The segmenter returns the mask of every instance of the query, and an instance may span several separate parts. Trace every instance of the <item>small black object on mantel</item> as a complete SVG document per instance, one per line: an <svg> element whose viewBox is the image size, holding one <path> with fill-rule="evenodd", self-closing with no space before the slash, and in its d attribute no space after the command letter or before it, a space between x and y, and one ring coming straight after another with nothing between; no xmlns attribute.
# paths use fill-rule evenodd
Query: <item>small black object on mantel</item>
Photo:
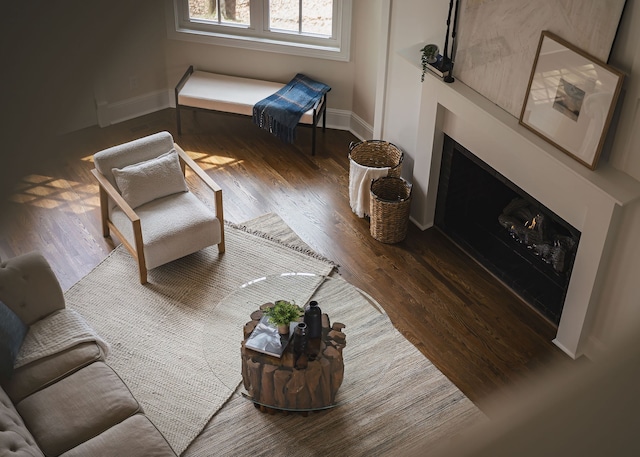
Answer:
<svg viewBox="0 0 640 457"><path fill-rule="evenodd" d="M442 79L447 83L451 83L455 80L452 75L454 60L456 49L456 37L458 17L459 17L460 0L455 0L455 13L453 26L453 30L451 32L451 17L454 6L454 0L450 0L450 2L447 20L447 26L442 62L442 66L448 70ZM449 38L450 34L452 39L451 55L449 58Z"/></svg>

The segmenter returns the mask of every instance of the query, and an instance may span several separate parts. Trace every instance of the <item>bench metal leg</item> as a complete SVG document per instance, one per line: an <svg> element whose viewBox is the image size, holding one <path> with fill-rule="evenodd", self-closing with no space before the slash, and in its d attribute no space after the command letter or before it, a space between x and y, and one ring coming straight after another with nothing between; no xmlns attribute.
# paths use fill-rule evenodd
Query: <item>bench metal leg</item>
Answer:
<svg viewBox="0 0 640 457"><path fill-rule="evenodd" d="M317 127L315 123L314 123L312 131L312 156L315 156L316 148L316 131Z"/></svg>

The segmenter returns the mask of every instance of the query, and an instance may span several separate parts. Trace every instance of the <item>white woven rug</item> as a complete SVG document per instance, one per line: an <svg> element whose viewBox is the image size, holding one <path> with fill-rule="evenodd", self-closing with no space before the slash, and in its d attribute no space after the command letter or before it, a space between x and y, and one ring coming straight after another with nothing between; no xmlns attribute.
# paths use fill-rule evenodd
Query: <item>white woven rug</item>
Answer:
<svg viewBox="0 0 640 457"><path fill-rule="evenodd" d="M229 397L231 391L213 375L203 355L202 333L207 317L218 302L246 281L269 274L292 271L328 274L334 267L330 262L305 251L304 247L291 248L240 229L226 226L226 253L220 257L215 246L149 272L149 285L139 285L136 263L122 245L114 250L102 263L65 293L66 306L79 312L88 322L113 348L106 362L122 377L147 414L178 454L182 453ZM263 228L271 226L283 228L280 218L261 218Z"/></svg>
<svg viewBox="0 0 640 457"><path fill-rule="evenodd" d="M355 456L425 456L460 439L470 428L484 420L482 413L427 359L393 327L387 315L342 278L336 277L323 284L314 296L328 313L332 321L345 323L346 346L343 352L345 369L344 378L337 397L340 404L332 409L303 416L298 414L265 414L256 409L249 400L238 395L231 397L184 453L182 457L237 456L294 456L298 457ZM241 366L236 336L235 350L218 360L221 372L238 373ZM255 307L255 300L233 299L234 307L245 308L233 311L246 315ZM228 307L220 305L214 313L223 315ZM222 334L233 333L230 329Z"/></svg>

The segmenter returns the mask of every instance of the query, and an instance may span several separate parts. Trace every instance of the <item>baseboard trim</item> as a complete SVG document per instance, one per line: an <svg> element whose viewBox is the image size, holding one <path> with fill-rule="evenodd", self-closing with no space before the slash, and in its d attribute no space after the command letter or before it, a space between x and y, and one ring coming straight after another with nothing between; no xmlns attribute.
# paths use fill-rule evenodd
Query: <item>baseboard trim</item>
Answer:
<svg viewBox="0 0 640 457"><path fill-rule="evenodd" d="M351 113L350 132L352 133L362 141L369 140L373 139L373 127L367 123L355 113Z"/></svg>
<svg viewBox="0 0 640 457"><path fill-rule="evenodd" d="M327 127L329 128L341 130L350 130L350 126L352 113L350 111L327 108L326 112L327 120Z"/></svg>
<svg viewBox="0 0 640 457"><path fill-rule="evenodd" d="M158 111L170 107L169 91L164 90L160 90L154 92L112 103L100 103L97 107L97 112L98 126L104 127Z"/></svg>

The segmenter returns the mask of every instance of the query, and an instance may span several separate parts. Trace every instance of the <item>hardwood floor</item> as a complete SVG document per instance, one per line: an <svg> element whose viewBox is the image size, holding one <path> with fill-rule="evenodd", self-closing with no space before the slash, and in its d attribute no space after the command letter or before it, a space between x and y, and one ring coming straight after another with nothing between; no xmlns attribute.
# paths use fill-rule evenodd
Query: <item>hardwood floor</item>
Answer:
<svg viewBox="0 0 640 457"><path fill-rule="evenodd" d="M211 113L185 114L183 118L183 136L177 137L174 110L169 109L102 129L93 127L67 135L40 161L23 155L16 187L5 197L0 224L0 257L7 258L33 250L40 250L52 265L65 290L85 275L114 248L114 242L101 236L97 187L91 174L92 154L104 148L162 130L169 130L177 141L223 188L226 220L241 222L269 212L277 212L303 240L318 252L336 261L344 278L372 295L387 311L396 327L480 408L491 394L508 389L543 368L555 363L574 363L551 343L555 332L551 326L461 251L436 229L421 231L411 224L407 238L397 245L385 245L370 237L368 222L351 213L348 196L348 144L356 138L348 132L332 130L319 134L317 156L310 156L310 128L300 128L296 146L286 145L252 125L247 117Z"/></svg>

